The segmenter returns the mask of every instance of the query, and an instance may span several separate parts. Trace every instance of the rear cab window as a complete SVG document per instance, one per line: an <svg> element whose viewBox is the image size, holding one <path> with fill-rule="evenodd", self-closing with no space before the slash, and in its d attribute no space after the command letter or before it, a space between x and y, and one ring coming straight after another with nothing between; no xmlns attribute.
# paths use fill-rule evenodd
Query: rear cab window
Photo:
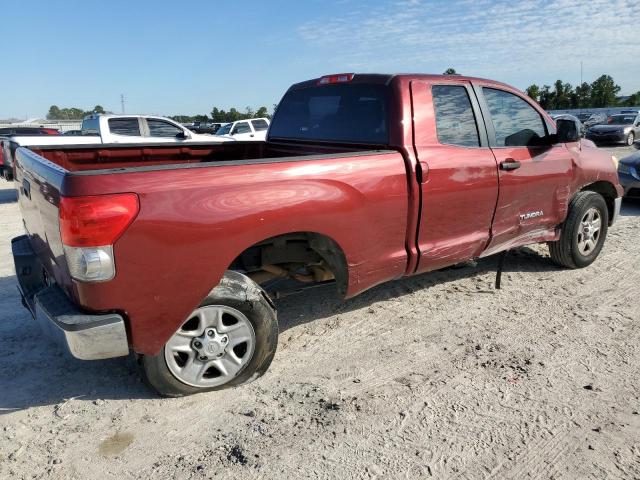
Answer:
<svg viewBox="0 0 640 480"><path fill-rule="evenodd" d="M108 123L109 129L112 134L128 136L141 136L139 122L137 118L112 118L108 119Z"/></svg>
<svg viewBox="0 0 640 480"><path fill-rule="evenodd" d="M440 144L468 147L480 147L480 138L476 120L467 88L461 85L432 85L432 94L436 120L436 127L438 140Z"/></svg>
<svg viewBox="0 0 640 480"><path fill-rule="evenodd" d="M338 83L340 84L318 85L291 90L284 96L277 109L269 131L270 138L279 138L299 140L324 141L385 145L389 142L387 87L383 85L360 83Z"/></svg>

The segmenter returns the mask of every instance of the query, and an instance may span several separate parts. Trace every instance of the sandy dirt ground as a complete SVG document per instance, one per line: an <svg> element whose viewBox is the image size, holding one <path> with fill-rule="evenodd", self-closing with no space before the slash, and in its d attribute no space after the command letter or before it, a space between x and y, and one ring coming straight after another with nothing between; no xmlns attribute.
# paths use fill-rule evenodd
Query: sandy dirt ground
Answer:
<svg viewBox="0 0 640 480"><path fill-rule="evenodd" d="M178 479L233 478L360 478L557 479L561 478L640 479L640 236L640 204L624 203L621 221L611 230L601 257L589 268L572 271L559 269L550 262L546 246L524 247L507 257L502 291L493 289L497 259L487 258L474 267L451 269L385 284L345 303L335 299L332 289L310 291L278 302L281 333L278 352L269 372L262 379L241 388L177 399L160 399L142 384L133 358L83 362L68 358L46 340L20 304L10 253L9 239L23 232L13 190L5 183L0 184L0 479L62 478L85 479L173 478ZM620 157L629 151L614 149Z"/></svg>

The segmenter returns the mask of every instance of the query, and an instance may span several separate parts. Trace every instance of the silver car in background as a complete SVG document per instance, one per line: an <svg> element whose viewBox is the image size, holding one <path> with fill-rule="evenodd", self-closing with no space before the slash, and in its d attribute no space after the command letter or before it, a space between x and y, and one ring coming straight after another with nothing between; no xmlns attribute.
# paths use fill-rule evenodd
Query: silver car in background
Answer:
<svg viewBox="0 0 640 480"><path fill-rule="evenodd" d="M616 114L611 116L606 124L594 125L588 129L586 137L596 143L624 143L630 146L634 143L636 139L640 138L640 114L636 113L629 114Z"/></svg>

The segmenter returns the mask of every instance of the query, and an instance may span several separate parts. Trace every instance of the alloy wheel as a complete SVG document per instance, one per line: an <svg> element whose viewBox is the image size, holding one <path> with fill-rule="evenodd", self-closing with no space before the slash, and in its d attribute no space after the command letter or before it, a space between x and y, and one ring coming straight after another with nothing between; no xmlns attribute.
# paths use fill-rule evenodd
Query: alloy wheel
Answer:
<svg viewBox="0 0 640 480"><path fill-rule="evenodd" d="M228 383L238 375L252 358L255 348L255 333L252 324L242 312L231 307L220 305L199 307L165 345L164 354L167 365L172 374L183 383L196 387L215 387Z"/></svg>

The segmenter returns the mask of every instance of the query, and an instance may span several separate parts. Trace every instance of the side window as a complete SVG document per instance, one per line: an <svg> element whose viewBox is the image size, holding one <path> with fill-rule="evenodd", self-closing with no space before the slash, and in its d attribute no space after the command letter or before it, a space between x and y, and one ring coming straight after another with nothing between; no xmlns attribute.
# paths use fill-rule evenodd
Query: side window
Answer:
<svg viewBox="0 0 640 480"><path fill-rule="evenodd" d="M479 147L480 143L477 125L468 93L464 86L442 85L433 85L432 93L435 112L438 141L442 144L470 147Z"/></svg>
<svg viewBox="0 0 640 480"><path fill-rule="evenodd" d="M255 131L264 131L268 129L268 124L265 120L259 119L257 120L252 120L251 122L253 126Z"/></svg>
<svg viewBox="0 0 640 480"><path fill-rule="evenodd" d="M507 146L531 146L540 145L542 140L546 135L544 123L540 114L529 104L518 96L505 91L483 87L483 92L489 108L492 122L496 135L496 142L498 147Z"/></svg>
<svg viewBox="0 0 640 480"><path fill-rule="evenodd" d="M176 137L177 133L178 134L184 131L177 126L165 121L156 119L151 119L147 118L147 123L149 131L151 137Z"/></svg>
<svg viewBox="0 0 640 480"><path fill-rule="evenodd" d="M140 130L139 123L137 118L113 118L108 120L109 129L113 134L129 136L141 136Z"/></svg>
<svg viewBox="0 0 640 480"><path fill-rule="evenodd" d="M235 134L251 133L252 132L248 122L241 122L236 124L231 133L232 135Z"/></svg>

